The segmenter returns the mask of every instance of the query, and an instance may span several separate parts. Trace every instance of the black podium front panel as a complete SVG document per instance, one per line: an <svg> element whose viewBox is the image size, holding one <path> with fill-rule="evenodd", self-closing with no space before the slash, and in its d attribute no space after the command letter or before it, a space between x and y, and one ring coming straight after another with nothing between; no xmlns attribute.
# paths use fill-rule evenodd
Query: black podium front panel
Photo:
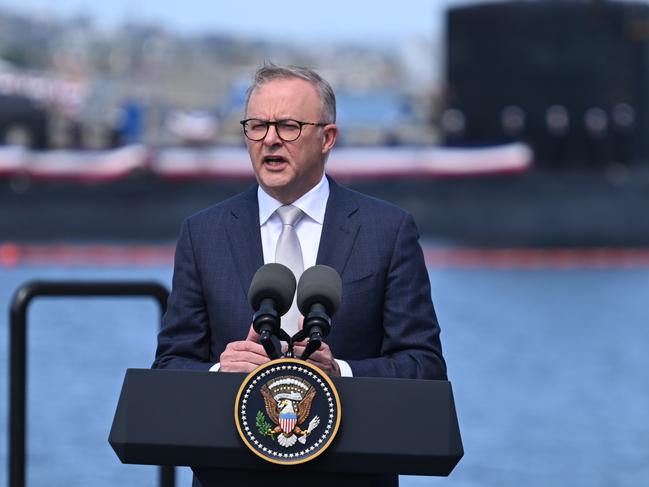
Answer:
<svg viewBox="0 0 649 487"><path fill-rule="evenodd" d="M235 398L245 374L137 369L129 369L126 374L109 441L123 463L166 465L184 465L194 467L278 471L310 471L336 473L394 473L420 475L448 475L463 455L463 451L450 382L370 378L334 378L334 383L339 392L342 406L342 421L337 437L326 452L309 463L292 466L273 465L260 459L245 447L235 427L234 416Z"/></svg>

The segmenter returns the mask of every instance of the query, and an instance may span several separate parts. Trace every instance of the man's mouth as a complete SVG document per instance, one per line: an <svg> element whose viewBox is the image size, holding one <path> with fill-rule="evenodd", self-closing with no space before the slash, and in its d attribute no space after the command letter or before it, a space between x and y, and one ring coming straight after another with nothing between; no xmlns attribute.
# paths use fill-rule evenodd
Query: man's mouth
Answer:
<svg viewBox="0 0 649 487"><path fill-rule="evenodd" d="M273 166L278 166L283 164L287 162L287 161L284 157L280 156L265 156L263 159L263 163L268 165L272 167Z"/></svg>

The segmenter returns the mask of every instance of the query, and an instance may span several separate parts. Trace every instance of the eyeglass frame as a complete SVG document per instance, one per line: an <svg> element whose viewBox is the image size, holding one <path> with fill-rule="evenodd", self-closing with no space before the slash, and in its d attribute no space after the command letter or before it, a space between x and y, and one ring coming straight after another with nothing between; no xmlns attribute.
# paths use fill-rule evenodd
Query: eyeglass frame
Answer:
<svg viewBox="0 0 649 487"><path fill-rule="evenodd" d="M239 122L242 126L245 137L252 141L256 142L263 141L268 134L270 126L274 126L278 137L285 142L293 142L301 136L303 126L308 125L321 127L332 124L329 122L306 122L293 119L284 119L272 121L255 118L249 118ZM299 126L299 131L297 136L293 139L288 140L281 136L280 132L277 128L279 124L285 123L286 122L296 122ZM246 124L252 120L256 120L265 124L266 128L264 135L260 138L254 139L249 136L246 130Z"/></svg>

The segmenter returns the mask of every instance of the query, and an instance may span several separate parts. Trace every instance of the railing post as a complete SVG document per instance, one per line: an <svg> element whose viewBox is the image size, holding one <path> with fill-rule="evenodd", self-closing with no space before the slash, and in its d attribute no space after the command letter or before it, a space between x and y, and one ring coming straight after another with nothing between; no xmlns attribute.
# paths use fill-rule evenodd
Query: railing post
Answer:
<svg viewBox="0 0 649 487"><path fill-rule="evenodd" d="M26 404L27 354L27 310L32 300L39 296L62 297L127 297L131 296L152 297L157 301L162 316L166 310L168 291L165 287L158 283L146 281L115 281L111 282L93 281L31 281L17 289L10 306L10 325L9 416L8 487L25 487L26 474ZM164 466L159 469L159 487L175 487L175 467Z"/></svg>
<svg viewBox="0 0 649 487"><path fill-rule="evenodd" d="M9 487L23 487L25 483L25 462L26 450L25 446L26 428L26 379L27 375L26 344L26 311L32 297L27 289L20 288L12 301L10 309L10 365L9 440L8 463Z"/></svg>

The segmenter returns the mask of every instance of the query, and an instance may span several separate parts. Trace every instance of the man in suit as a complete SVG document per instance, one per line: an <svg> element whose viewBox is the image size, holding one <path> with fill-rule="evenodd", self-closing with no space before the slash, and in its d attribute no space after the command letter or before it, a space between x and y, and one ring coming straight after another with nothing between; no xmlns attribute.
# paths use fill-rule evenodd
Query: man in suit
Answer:
<svg viewBox="0 0 649 487"><path fill-rule="evenodd" d="M250 324L253 311L247 301L247 293L255 271L265 263L274 262L285 223L280 211L288 205L300 214L298 221L290 225L297 234L304 269L316 264L330 265L341 275L343 283L341 306L333 318L330 335L309 360L331 375L446 379L446 368L441 349L439 328L432 302L428 276L414 221L408 213L390 204L346 189L325 175L325 162L337 139L335 97L329 84L313 71L302 67L261 66L248 92L243 126L246 143L258 185L243 193L192 216L183 223L176 251L173 285L153 367L248 372L269 360ZM281 323L292 335L301 325L296 316ZM304 342L295 346L296 357L302 353Z"/></svg>

